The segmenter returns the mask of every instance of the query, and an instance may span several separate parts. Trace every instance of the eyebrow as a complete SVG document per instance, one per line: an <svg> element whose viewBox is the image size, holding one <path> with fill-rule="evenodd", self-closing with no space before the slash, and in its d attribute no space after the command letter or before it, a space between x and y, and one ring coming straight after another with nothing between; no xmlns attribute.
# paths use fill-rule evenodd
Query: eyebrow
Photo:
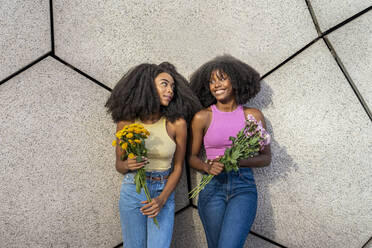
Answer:
<svg viewBox="0 0 372 248"><path fill-rule="evenodd" d="M160 78L160 80L163 80L170 84L174 84L174 82L170 82L169 80L164 78Z"/></svg>

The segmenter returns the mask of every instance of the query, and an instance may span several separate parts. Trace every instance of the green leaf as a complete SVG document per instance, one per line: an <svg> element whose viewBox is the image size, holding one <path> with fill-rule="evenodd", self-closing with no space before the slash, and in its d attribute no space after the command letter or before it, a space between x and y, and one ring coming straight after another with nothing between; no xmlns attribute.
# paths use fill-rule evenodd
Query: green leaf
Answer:
<svg viewBox="0 0 372 248"><path fill-rule="evenodd" d="M139 195L141 193L141 189L140 174L138 173L136 173L135 177L136 191Z"/></svg>
<svg viewBox="0 0 372 248"><path fill-rule="evenodd" d="M136 162L141 162L143 159L143 157L139 155L139 156L136 157Z"/></svg>

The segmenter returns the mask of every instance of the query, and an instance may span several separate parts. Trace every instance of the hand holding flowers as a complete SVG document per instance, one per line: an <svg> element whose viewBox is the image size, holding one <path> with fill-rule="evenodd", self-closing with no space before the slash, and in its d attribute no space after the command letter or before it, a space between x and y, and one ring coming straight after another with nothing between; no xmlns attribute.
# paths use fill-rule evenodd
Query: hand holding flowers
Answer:
<svg viewBox="0 0 372 248"><path fill-rule="evenodd" d="M136 123L128 125L125 125L122 130L118 131L115 136L119 139L119 145L123 150L124 152L121 157L121 160L127 160L129 170L136 170L137 172L134 178L136 186L136 191L139 195L142 189L143 189L147 199L148 200L141 203L151 203L152 201L146 182L146 175L145 168L143 168L147 161L147 150L145 146L145 140L150 134L142 125ZM156 216L148 216L153 218L154 222L159 228ZM117 143L115 139L112 144L112 145L116 147ZM155 202L157 204L151 204L151 207L160 205ZM142 209L147 207L145 205Z"/></svg>
<svg viewBox="0 0 372 248"><path fill-rule="evenodd" d="M244 128L239 131L236 137L232 137L228 138L232 141L232 146L225 150L224 155L218 162L224 164L224 169L228 172L232 170L236 171L240 170L238 164L240 159L252 157L258 155L260 151L262 151L266 145L270 144L270 136L267 132L263 127L261 121L257 122L253 115L248 114L246 122ZM220 166L216 166L216 161L208 161L209 168L208 169L208 175L204 175L200 183L193 190L189 192L190 198L195 198L199 193L212 179L215 175L219 174L222 170Z"/></svg>

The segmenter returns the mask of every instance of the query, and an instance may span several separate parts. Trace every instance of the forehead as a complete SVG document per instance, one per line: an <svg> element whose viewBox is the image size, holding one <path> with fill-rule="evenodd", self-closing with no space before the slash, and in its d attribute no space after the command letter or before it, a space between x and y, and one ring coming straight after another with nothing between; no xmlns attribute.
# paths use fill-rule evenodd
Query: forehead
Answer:
<svg viewBox="0 0 372 248"><path fill-rule="evenodd" d="M158 74L156 78L155 79L156 82L163 80L165 80L171 83L175 83L174 82L173 78L169 73L163 72L159 74Z"/></svg>
<svg viewBox="0 0 372 248"><path fill-rule="evenodd" d="M219 69L214 69L211 73L210 78L219 78L227 76L227 75L223 70Z"/></svg>

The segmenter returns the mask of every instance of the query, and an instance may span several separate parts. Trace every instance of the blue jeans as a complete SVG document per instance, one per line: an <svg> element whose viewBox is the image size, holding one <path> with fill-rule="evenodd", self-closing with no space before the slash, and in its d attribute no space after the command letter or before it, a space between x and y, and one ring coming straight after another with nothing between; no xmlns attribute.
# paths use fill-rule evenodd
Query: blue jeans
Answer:
<svg viewBox="0 0 372 248"><path fill-rule="evenodd" d="M238 172L231 171L230 173L223 172L213 178L209 184L199 193L198 210L205 232L209 248L243 247L252 225L255 218L257 206L257 191L251 168L240 168Z"/></svg>
<svg viewBox="0 0 372 248"><path fill-rule="evenodd" d="M153 218L149 218L140 212L140 208L145 205L140 202L147 200L143 189L139 195L136 191L136 187L134 181L134 177L135 173L126 173L124 177L121 188L119 202L119 207L121 226L122 230L123 242L125 248L146 248L144 247L162 248L169 247L171 243L174 221L175 204L174 195L174 191L169 197L157 217L160 229L153 223ZM154 198L161 194L167 180L165 179L158 181L147 179L147 184L151 197ZM169 171L163 172L146 172L147 176L158 177L169 175Z"/></svg>

